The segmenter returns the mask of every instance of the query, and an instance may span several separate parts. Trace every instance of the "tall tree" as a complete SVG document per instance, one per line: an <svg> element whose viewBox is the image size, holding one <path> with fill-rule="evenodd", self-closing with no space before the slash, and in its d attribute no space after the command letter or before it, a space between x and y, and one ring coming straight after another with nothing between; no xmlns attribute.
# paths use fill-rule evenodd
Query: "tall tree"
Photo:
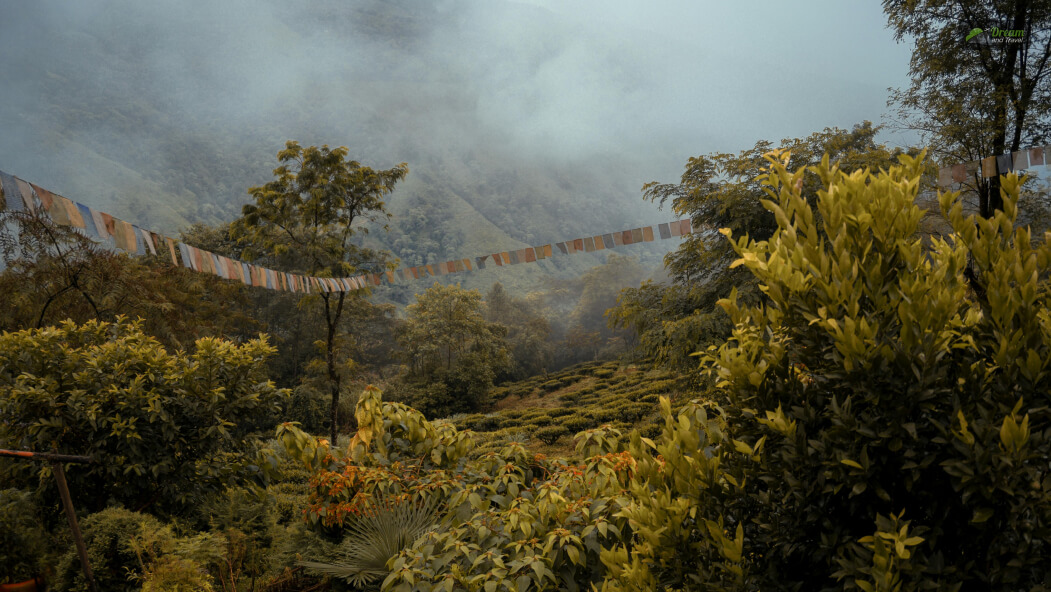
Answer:
<svg viewBox="0 0 1051 592"><path fill-rule="evenodd" d="M247 190L256 202L243 207L243 215L232 224L233 235L247 242L245 256L269 255L278 259L286 269L312 276L327 277L346 277L364 269L378 270L386 259L386 254L359 246L351 240L357 235L367 233L367 228L359 223L390 218L383 199L408 172L407 164L402 163L388 170L375 170L347 158L347 147L331 149L327 146L302 148L296 141L289 141L278 155L281 165L274 170L275 180ZM320 292L306 296L305 301L320 301L326 328L324 347L325 361L331 396L331 442L336 442L339 424L338 409L343 377L342 364L337 355L341 336L338 331L348 298L362 297L342 292Z"/></svg>
<svg viewBox="0 0 1051 592"><path fill-rule="evenodd" d="M906 90L892 90L890 103L897 105L901 127L919 132L936 157L950 164L1018 150L1023 146L1044 143L1051 131L1051 80L1048 76L1051 65L1051 4L1044 0L883 0L883 7L897 40L913 39L914 50L910 65L911 84ZM979 214L989 218L996 209L1003 209L999 178L984 179L977 172L969 182L978 195ZM976 28L985 30L982 34L969 35Z"/></svg>

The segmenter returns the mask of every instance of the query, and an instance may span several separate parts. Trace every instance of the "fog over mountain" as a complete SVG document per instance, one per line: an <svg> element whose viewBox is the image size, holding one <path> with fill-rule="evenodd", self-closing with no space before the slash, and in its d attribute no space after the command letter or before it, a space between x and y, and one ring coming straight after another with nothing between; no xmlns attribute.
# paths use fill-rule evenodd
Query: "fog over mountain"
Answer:
<svg viewBox="0 0 1051 592"><path fill-rule="evenodd" d="M411 174L390 199L394 232L376 239L409 264L515 248L672 219L639 197L643 182L676 180L688 156L715 151L737 151L761 140L803 135L827 126L848 127L865 119L880 121L889 87L905 85L909 48L895 45L878 6L828 1L794 6L763 2L726 3L461 0L309 0L293 3L266 0L31 2L4 0L0 31L0 168L87 204L171 234L193 221L226 222L238 214L249 186L269 180L284 141L349 146L352 157L377 168L408 162ZM603 258L589 256L560 269L547 262L526 274L576 273ZM637 248L651 262L670 244Z"/></svg>

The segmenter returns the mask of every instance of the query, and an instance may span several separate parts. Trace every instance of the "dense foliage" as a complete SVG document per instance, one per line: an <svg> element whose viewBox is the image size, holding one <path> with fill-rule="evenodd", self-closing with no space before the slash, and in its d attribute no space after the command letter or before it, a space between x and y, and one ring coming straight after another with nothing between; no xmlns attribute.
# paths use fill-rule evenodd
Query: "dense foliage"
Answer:
<svg viewBox="0 0 1051 592"><path fill-rule="evenodd" d="M716 153L689 159L679 183L649 183L644 188L645 198L671 208L677 215L690 217L695 227L702 230L685 238L679 248L664 258L671 280L669 285L652 282L624 291L610 314L613 325L635 329L639 336L639 346L644 354L660 363L684 370L693 366L691 355L698 347L722 342L729 334L731 326L716 302L735 287L743 302L756 303L760 297L756 279L743 269L730 267L735 255L730 246L715 230L723 228L761 240L768 238L777 229L777 220L761 203L764 196L760 176L765 154L774 147L771 142L761 141L752 148L736 154ZM816 164L826 155L846 171L869 166L874 170L893 164L896 152L875 141L879 129L865 122L849 130L830 128L803 138L782 140L780 147L790 151L790 166L795 168ZM805 178L803 192L811 204L815 198L816 178Z"/></svg>
<svg viewBox="0 0 1051 592"><path fill-rule="evenodd" d="M917 231L924 212L915 205L923 161L909 156L885 172L842 172L827 163L790 172L786 155L773 154L762 180L777 227L766 241L734 238L735 266L755 274L766 301L745 307L734 294L719 302L735 324L731 339L702 357L717 382L710 402L659 405L663 425L649 438L636 431L626 438L609 426L577 434L576 455L563 461L529 454L515 441L499 449L475 448L475 437L398 404L383 404L374 390L358 401L359 430L346 456L290 427L281 428L286 447L313 471L310 519L337 532L360 519L377 495L439 502L433 528L387 562L383 590L543 590L597 588L603 590L1035 590L1049 578L1047 536L1051 505L1045 469L1051 457L1046 400L1051 364L1051 322L1046 309L1049 246L1032 247L1027 229L1012 229L1019 179L1004 178L1006 211L989 220L964 217L954 194L942 195L941 205L956 233L926 243ZM813 207L803 194L808 174L819 182ZM964 277L971 254L976 283Z"/></svg>
<svg viewBox="0 0 1051 592"><path fill-rule="evenodd" d="M115 500L133 509L149 508L160 512L186 509L207 494L248 479L249 433L272 426L286 392L276 388L265 376L265 362L274 351L263 338L239 345L212 338L199 339L193 352L170 352L142 331L140 323L119 319L114 323L91 322L0 334L0 447L91 456L96 462L67 471L70 487L79 505L98 510ZM46 487L54 501L53 481L47 468L33 474L33 465L7 460L0 466L5 484Z"/></svg>
<svg viewBox="0 0 1051 592"><path fill-rule="evenodd" d="M763 203L779 221L769 241L734 236L735 263L757 276L766 300L761 306L742 307L735 294L720 302L735 323L731 339L706 356L727 406L734 447L755 457L744 469L740 506L726 513L727 524L743 526L747 579L762 588L894 590L1030 590L1049 580L1051 497L1046 471L1051 454L1047 393L1051 391L1051 319L1047 311L1050 247L1032 247L1028 229L1014 227L1019 181L1013 174L1003 178L1005 210L988 219L963 216L956 194L943 194L939 201L955 232L926 246L916 232L923 213L915 204L923 164L909 157L885 173L837 171L826 162L810 169L822 182L814 208L798 189L808 170L789 171L782 155L770 158L770 173L761 179L770 198Z"/></svg>
<svg viewBox="0 0 1051 592"><path fill-rule="evenodd" d="M416 297L416 302L406 308L407 318L398 339L410 372L405 379L408 393L404 397L429 416L444 416L454 413L478 411L488 403L488 393L496 376L510 368L511 360L505 339L507 328L503 325L487 321L484 316L482 298L477 291L460 289L459 285L445 286L437 283Z"/></svg>

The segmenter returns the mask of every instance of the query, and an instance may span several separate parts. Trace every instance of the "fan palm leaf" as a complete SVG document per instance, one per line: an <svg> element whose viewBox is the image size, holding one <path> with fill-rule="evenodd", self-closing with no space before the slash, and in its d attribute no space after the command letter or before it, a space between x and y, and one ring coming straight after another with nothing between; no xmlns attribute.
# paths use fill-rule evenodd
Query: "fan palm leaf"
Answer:
<svg viewBox="0 0 1051 592"><path fill-rule="evenodd" d="M364 511L346 525L346 534L341 545L343 556L341 561L335 562L302 561L298 563L315 574L335 576L359 587L371 583L388 575L387 563L437 523L438 513L437 497L400 499L386 494L377 494L367 505Z"/></svg>

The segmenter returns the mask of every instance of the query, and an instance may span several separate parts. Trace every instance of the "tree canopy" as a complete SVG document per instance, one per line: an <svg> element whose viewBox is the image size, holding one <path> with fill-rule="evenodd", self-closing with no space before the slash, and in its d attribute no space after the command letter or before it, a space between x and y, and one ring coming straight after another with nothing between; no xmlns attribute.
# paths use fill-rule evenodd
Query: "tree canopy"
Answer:
<svg viewBox="0 0 1051 592"><path fill-rule="evenodd" d="M496 376L510 367L511 360L505 339L507 328L503 325L486 321L481 294L474 290L465 290L456 285L445 286L436 283L423 293L416 295L416 302L406 308L407 319L399 339L405 359L408 363L410 381L429 390L427 395L414 401L417 407L429 415L452 413L477 410L487 402L486 398Z"/></svg>
<svg viewBox="0 0 1051 592"><path fill-rule="evenodd" d="M918 131L935 156L947 164L962 163L1046 143L1051 130L1051 4L1029 0L1000 0L992 2L975 2L967 0L883 0L884 11L898 41L911 40L914 45L910 66L909 88L893 90L890 103L897 106L900 126ZM998 177L985 179L976 171L969 184L978 192L980 214L987 217L1002 206ZM995 33L993 29L1022 32L1011 36ZM976 28L984 31L968 40L969 34Z"/></svg>
<svg viewBox="0 0 1051 592"><path fill-rule="evenodd" d="M351 240L369 230L361 222L390 219L383 199L409 171L405 162L387 170L376 170L346 158L349 151L345 146L331 149L326 146L305 148L290 140L278 155L281 165L274 170L275 179L263 185L251 187L248 191L256 203L244 205L242 217L231 225L233 236L243 240L245 256L270 255L287 269L318 277L346 277L362 269L378 271L386 261L386 255L360 246ZM309 300L320 300L326 326L324 352L331 399L331 438L335 441L339 428L339 399L349 360L340 359L340 323L348 298L358 297L344 292L321 292L305 298Z"/></svg>
<svg viewBox="0 0 1051 592"><path fill-rule="evenodd" d="M672 209L677 215L690 217L697 231L684 238L680 246L664 258L671 278L671 285L651 283L623 291L616 308L610 311L611 322L618 326L633 328L638 332L642 351L660 362L669 362L683 369L694 366L689 356L699 344L710 344L726 337L731 327L716 303L735 287L742 301L754 303L761 297L755 280L746 270L730 266L736 257L730 245L714 230L725 228L737 235L747 235L757 240L767 239L777 227L777 220L761 203L765 197L760 176L765 154L773 148L772 142L760 141L752 148L736 154L716 153L690 158L679 183L649 183L643 188L645 198ZM879 128L865 122L849 130L830 128L803 138L781 140L780 148L786 150L791 168L818 164L825 155L845 170L868 167L874 170L890 166L899 152L875 141ZM801 177L802 189L812 202L820 182L815 174Z"/></svg>

